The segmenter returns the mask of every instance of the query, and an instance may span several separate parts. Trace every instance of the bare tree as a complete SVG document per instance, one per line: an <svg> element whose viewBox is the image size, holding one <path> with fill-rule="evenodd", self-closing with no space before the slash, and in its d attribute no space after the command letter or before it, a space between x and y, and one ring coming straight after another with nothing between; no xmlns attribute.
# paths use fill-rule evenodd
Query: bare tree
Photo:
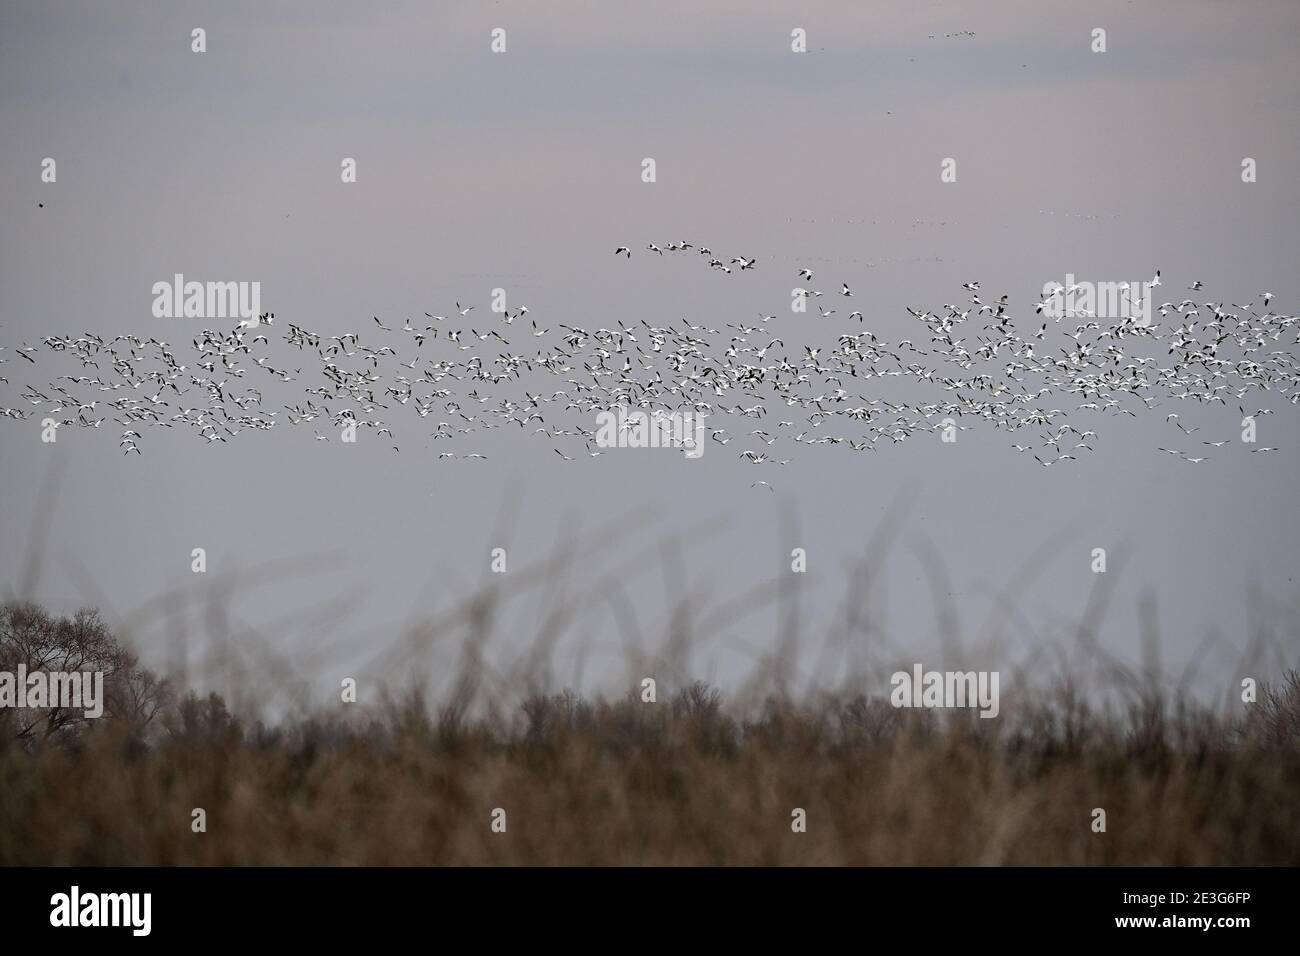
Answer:
<svg viewBox="0 0 1300 956"><path fill-rule="evenodd" d="M36 604L21 602L10 602L0 606L0 670L15 674L20 664L29 672L98 672L103 674L104 711L101 718L126 727L131 734L141 737L157 715L171 701L172 693L168 682L147 669L111 633L94 609L81 609L70 617L55 617ZM42 742L61 742L75 739L98 721L87 718L82 709L59 707L44 709L0 709L0 739L16 740L30 745Z"/></svg>

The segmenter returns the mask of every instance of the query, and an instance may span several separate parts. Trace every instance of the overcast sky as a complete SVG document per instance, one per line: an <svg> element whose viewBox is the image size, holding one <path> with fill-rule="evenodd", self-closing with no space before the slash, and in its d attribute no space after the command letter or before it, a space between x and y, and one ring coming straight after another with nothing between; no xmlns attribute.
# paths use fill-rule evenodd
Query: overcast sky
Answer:
<svg viewBox="0 0 1300 956"><path fill-rule="evenodd" d="M798 267L853 286L875 332L892 340L917 333L903 307L938 310L975 278L1027 316L1046 281L1142 281L1161 268L1171 299L1199 278L1214 301L1242 302L1267 288L1281 312L1296 311L1300 5L1290 2L799 3L759 10L751 3L2 3L0 7L0 356L0 406L40 375L17 366L12 349L50 334L152 335L186 348L204 320L153 318L151 286L174 275L261 282L263 307L327 335L474 304L483 315L497 286L541 324L752 323L763 313L787 343L832 343L836 331L788 309ZM444 680L458 659L460 632L435 647L396 638L490 583L506 598L485 652L501 673L522 673L554 607L574 612L549 657L553 684L614 687L638 673L736 683L795 633L799 684L840 681L852 655L1008 670L1025 661L1043 677L1070 648L1094 587L1090 550L1109 548L1112 601L1097 638L1111 654L1138 661L1142 601L1158 622L1165 673L1201 659L1201 690L1221 694L1238 679L1252 637L1273 642L1245 666L1266 679L1296 660L1298 410L1276 396L1259 438L1282 452L1250 456L1237 441L1237 412L1169 405L1206 436L1235 442L1197 467L1155 450L1178 437L1162 414L1102 421L1096 452L1047 470L1013 451L1009 434L978 424L949 446L928 435L864 456L825 446L800 448L789 465L758 469L716 444L695 462L668 451L627 451L563 462L544 438L504 430L456 445L489 459L445 461L415 427L397 454L383 441L315 442L311 426L273 429L211 448L190 431L149 435L141 456L118 453L118 428L64 430L46 445L35 420L0 422L0 587L61 609L97 604L156 665L220 684L207 656L217 633L244 664L285 658L318 696L355 671L389 682ZM643 249L679 239L758 259L757 269L732 277ZM572 565L539 588L523 572L576 541ZM790 580L790 548L809 553L796 605L767 599ZM864 557L877 560L861 616L843 612ZM493 579L488 554L505 546L511 570ZM207 549L208 574L190 573L194 547ZM340 182L342 158L357 159L358 183ZM939 181L944 157L958 160L957 183ZM1241 182L1242 157L1258 161L1258 182ZM41 183L42 158L57 159L57 183ZM790 52L793 28L807 30L808 53ZM1090 51L1092 28L1107 30L1107 53ZM191 53L192 28L206 29L207 53ZM640 181L642 158L656 159L657 183ZM494 27L506 29L507 53L490 52ZM629 642L653 656L629 661ZM695 634L687 652L671 636Z"/></svg>

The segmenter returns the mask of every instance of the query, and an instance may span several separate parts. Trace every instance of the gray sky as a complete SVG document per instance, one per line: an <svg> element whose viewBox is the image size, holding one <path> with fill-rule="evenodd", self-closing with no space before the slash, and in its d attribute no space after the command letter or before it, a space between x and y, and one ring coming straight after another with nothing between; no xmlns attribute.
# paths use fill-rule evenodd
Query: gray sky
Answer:
<svg viewBox="0 0 1300 956"><path fill-rule="evenodd" d="M261 281L264 308L327 335L474 303L483 316L496 286L544 326L748 322L775 313L770 330L792 345L831 343L843 325L789 313L798 267L814 267L829 289L848 281L878 335L919 337L904 310L964 302L963 281L1009 296L1025 324L1045 281L1140 281L1161 268L1170 299L1199 278L1214 301L1241 302L1268 288L1277 311L1296 311L1299 6L1289 2L810 3L764 12L747 3L671 4L17 3L0 1L0 285L4 290L0 405L15 405L23 383L47 381L16 363L12 349L50 334L135 333L186 347L205 320L153 318L151 284L173 276ZM1091 548L1109 548L1114 601L1097 637L1115 656L1139 659L1139 599L1151 595L1169 674L1197 655L1207 694L1233 683L1252 636L1276 642L1255 664L1263 678L1296 659L1297 410L1276 395L1259 437L1281 453L1250 456L1236 440L1239 414L1179 402L1144 418L1102 419L1096 452L1047 470L1011 449L1012 436L977 424L951 447L925 435L866 456L824 446L800 448L789 465L755 468L717 444L696 462L671 452L628 451L562 462L547 439L504 430L455 445L488 461L440 461L423 428L409 425L399 455L381 441L316 443L310 426L278 429L210 448L190 431L148 435L142 456L117 453L118 428L63 430L56 445L41 444L37 422L0 421L0 586L23 593L42 496L56 489L34 596L61 609L97 603L159 667L189 659L194 680L215 633L228 634L245 662L287 656L318 695L358 670L388 681L444 680L457 661L459 634L422 654L382 653L404 629L492 583L507 597L486 652L502 672L519 672L549 608L572 607L575 617L551 657L555 685L675 672L735 683L797 627L799 682L841 680L842 651L938 666L958 638L965 666L1050 672L1049 646L1068 649L1098 577L1089 571ZM845 624L845 589L891 508L900 521L870 594L868 617ZM618 537L539 590L511 575L604 528ZM725 277L688 259L647 255L645 244L684 240L759 259L755 271ZM1232 444L1198 467L1155 451L1177 437L1164 412ZM625 641L667 656L672 607L682 604L678 627L705 629L684 659L629 665ZM793 546L810 557L795 607L761 597L786 581ZM512 571L492 581L488 553L506 546ZM265 570L299 557L317 562L284 579ZM132 613L170 591L169 616ZM189 572L193 547L207 549L209 574ZM340 183L341 158L356 157L359 182ZM790 53L792 28L808 30L809 52ZM1241 183L1241 158L1257 159L1258 183ZM492 28L507 30L508 53L489 52ZM940 183L942 158L958 160L958 182ZM207 30L208 53L189 51L193 27ZM1089 51L1092 28L1106 28L1108 52ZM45 156L57 159L57 184L39 180ZM656 158L658 182L639 181L645 156Z"/></svg>

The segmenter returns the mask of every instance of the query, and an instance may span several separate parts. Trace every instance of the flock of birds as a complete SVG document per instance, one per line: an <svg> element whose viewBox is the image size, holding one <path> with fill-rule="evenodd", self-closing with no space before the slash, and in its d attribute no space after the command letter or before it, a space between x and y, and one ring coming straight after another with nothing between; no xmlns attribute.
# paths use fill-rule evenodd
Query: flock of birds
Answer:
<svg viewBox="0 0 1300 956"><path fill-rule="evenodd" d="M1152 413L1172 424L1185 448L1159 448L1195 466L1236 440L1236 432L1211 440L1167 408L1177 403L1236 407L1244 418L1273 414L1259 404L1263 393L1300 405L1300 365L1285 345L1300 344L1300 317L1272 311L1270 292L1239 305L1206 300L1198 280L1181 300L1158 305L1150 323L1080 314L1054 319L1049 296L1017 320L1006 295L984 300L978 281L963 284L963 301L931 311L906 307L913 334L887 342L847 282L816 290L815 271L791 270L810 308L781 322L772 314L715 328L689 320L540 327L526 306L494 314L456 303L455 311L387 325L377 317L360 330L329 336L290 322L280 335L272 312L227 331L204 329L180 348L154 336L51 335L0 354L0 385L18 393L11 407L0 391L0 417L70 428L120 427L123 454L142 454L145 435L163 427L187 429L209 444L229 442L243 432L309 425L320 442L348 426L388 439L395 451L399 432L433 440L440 459L486 459L483 453L454 450L472 436L502 427L544 437L564 461L603 454L596 441L596 413L621 406L703 414L709 441L754 465L788 464L792 446L832 445L863 454L950 427L964 432L979 423L1007 432L1007 446L1047 467L1091 453L1106 418ZM720 255L684 240L644 248L653 257L692 255L720 274L756 271L757 258ZM37 381L12 382L16 367ZM619 245L614 255L631 260L632 248Z"/></svg>

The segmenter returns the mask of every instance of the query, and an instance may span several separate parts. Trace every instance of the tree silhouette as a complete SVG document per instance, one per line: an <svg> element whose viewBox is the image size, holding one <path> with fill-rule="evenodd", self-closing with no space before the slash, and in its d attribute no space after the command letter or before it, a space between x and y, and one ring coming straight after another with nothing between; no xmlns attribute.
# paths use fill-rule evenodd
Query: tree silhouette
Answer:
<svg viewBox="0 0 1300 956"><path fill-rule="evenodd" d="M25 602L11 602L0 605L0 671L15 673L21 664L29 672L99 672L103 674L103 715L97 719L86 718L83 709L58 707L43 709L0 709L0 740L18 741L26 745L71 742L103 720L126 729L131 736L141 740L150 724L172 698L170 684L139 664L137 658L114 637L95 610L83 608L70 617L54 617L38 605Z"/></svg>

